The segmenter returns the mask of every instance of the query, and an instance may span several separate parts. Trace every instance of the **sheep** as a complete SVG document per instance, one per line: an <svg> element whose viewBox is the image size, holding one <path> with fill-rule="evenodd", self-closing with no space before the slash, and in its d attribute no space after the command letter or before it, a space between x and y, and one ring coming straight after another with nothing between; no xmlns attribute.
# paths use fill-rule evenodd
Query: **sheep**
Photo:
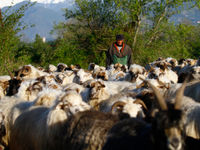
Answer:
<svg viewBox="0 0 200 150"><path fill-rule="evenodd" d="M199 80L200 78L199 71L200 73L200 67L198 66L186 66L179 71L179 81L177 82L182 83L184 81L185 77L189 76L189 81L191 82L197 80Z"/></svg>
<svg viewBox="0 0 200 150"><path fill-rule="evenodd" d="M184 112L185 112L186 116L186 135L195 139L200 139L200 125L199 127L200 121L199 123L200 107L199 101L198 90L199 82L198 82L191 84L190 82L189 84L188 82L189 86L187 85L184 92L184 96L182 98L182 103L181 107ZM166 92L165 95L166 98L168 102L174 103L174 101L173 97L176 97L174 96L177 92L177 90L176 89L180 87L182 84L179 84L171 88L170 91ZM192 85L190 87L190 84ZM196 92L195 90L196 88ZM197 101L199 102L196 102Z"/></svg>
<svg viewBox="0 0 200 150"><path fill-rule="evenodd" d="M200 83L197 79L197 81L189 82L186 84L186 87L184 91L184 96L190 97L191 98L195 101L200 102L200 96L199 91L200 87ZM165 97L175 97L175 95L177 91L177 90L182 84L183 83L180 83L173 85L164 93Z"/></svg>
<svg viewBox="0 0 200 150"><path fill-rule="evenodd" d="M66 132L65 138L63 142L64 147L69 150L78 150L76 149L87 150L85 149L91 150L95 149L96 150L101 150L106 140L108 130L112 128L113 125L122 119L127 118L129 116L121 117L117 115L114 115L110 113L105 113L97 111L83 111L71 116L66 123L68 128L64 131Z"/></svg>
<svg viewBox="0 0 200 150"><path fill-rule="evenodd" d="M165 100L160 94L158 90L152 84L151 86L156 96L160 106L161 110L156 113L152 121L152 124L148 124L145 122L133 119L124 120L119 122L115 125L109 130L106 142L102 150L120 149L124 149L128 150L133 148L137 150L137 149L148 150L150 149L155 150L165 149L172 150L179 150L184 149L184 141L185 137L184 126L184 111L180 110L181 97L183 92L184 86L180 89L177 95L174 105L166 104Z"/></svg>
<svg viewBox="0 0 200 150"><path fill-rule="evenodd" d="M78 70L75 72L76 75L73 81L74 82L79 84L83 84L84 82L88 80L93 79L92 74L89 72L82 69Z"/></svg>
<svg viewBox="0 0 200 150"><path fill-rule="evenodd" d="M63 118L65 121L66 117L66 116L64 112L60 112L58 117L55 111L55 118L49 118L53 120L52 121L50 126L48 126L48 122L50 122L48 118L49 113L50 109L46 107L37 106L28 111L25 112L19 116L16 120L11 132L9 143L9 148L13 150L23 150L27 149L32 150L38 150L47 149L51 150L56 148L54 147L55 148L50 147L54 145L59 149L61 149L60 144L57 145L59 139L62 134L59 130L61 128ZM56 141L49 141L50 137L49 133L50 135L51 133L51 138L55 140ZM56 131L54 129L55 126L59 126ZM51 132L53 132L54 130L54 136L52 136ZM57 139L55 139L56 135L56 134L60 136L57 136ZM55 125L54 123L55 120Z"/></svg>
<svg viewBox="0 0 200 150"><path fill-rule="evenodd" d="M5 82L10 80L11 78L11 76L5 75L4 76L0 76L0 82Z"/></svg>
<svg viewBox="0 0 200 150"><path fill-rule="evenodd" d="M0 114L0 150L3 150L6 146L4 142L3 143L2 139L6 134L5 123L4 119L5 121L5 117L1 111Z"/></svg>
<svg viewBox="0 0 200 150"><path fill-rule="evenodd" d="M7 90L9 86L9 81L3 81L5 82L0 81L0 99L4 97L7 93Z"/></svg>
<svg viewBox="0 0 200 150"><path fill-rule="evenodd" d="M41 76L43 76L49 74L39 70L38 69L31 65L26 65L22 67L18 70L22 72L20 72L20 77L22 77L22 79L27 80L34 79Z"/></svg>
<svg viewBox="0 0 200 150"><path fill-rule="evenodd" d="M88 104L84 102L80 94L75 90L70 90L66 92L60 99L56 105L60 105L59 103L63 104L67 103L71 106L70 107L69 109L72 114L75 114L77 112L91 109L91 108Z"/></svg>
<svg viewBox="0 0 200 150"><path fill-rule="evenodd" d="M125 88L131 86L137 86L132 83L123 81L105 81L99 80L95 80L91 82L89 86L91 88L90 93L89 104L94 107L98 105L101 101L108 99L111 95L114 95L120 92Z"/></svg>
<svg viewBox="0 0 200 150"><path fill-rule="evenodd" d="M9 85L6 90L6 96L11 96L16 94L17 93L20 86L22 82L22 79L20 78L21 70L20 70L15 78L14 76L13 76L11 72L10 73L11 79L8 81Z"/></svg>
<svg viewBox="0 0 200 150"><path fill-rule="evenodd" d="M34 104L26 101L24 101L16 97L12 96L13 97L9 97L5 96L0 102L0 110L3 114L5 117L4 121L6 133L1 139L1 140L7 148L10 139L10 135L11 129L12 128L17 117L22 113L28 109Z"/></svg>
<svg viewBox="0 0 200 150"><path fill-rule="evenodd" d="M158 150L163 149L175 150L179 150L183 149L184 145L184 129L183 122L184 112L180 110L180 97L178 96L176 100L176 104L167 106L164 100L160 95L156 88L152 86L159 102L161 110L156 114L154 119L152 120L152 124L149 124L141 120L134 118L124 117L123 119L115 118L119 115L113 115L106 113L99 112L89 111L80 112L70 117L67 122L67 127L66 134L64 143L67 150L75 150L79 149L84 150L96 149L100 150L101 149L105 150L114 149L149 149L154 149Z"/></svg>
<svg viewBox="0 0 200 150"><path fill-rule="evenodd" d="M68 84L73 82L75 77L75 73L72 71L69 70L65 71L66 72L56 74L56 82L58 83L63 87L67 85Z"/></svg>
<svg viewBox="0 0 200 150"><path fill-rule="evenodd" d="M50 73L57 71L57 67L51 64L49 64L48 67L47 72Z"/></svg>
<svg viewBox="0 0 200 150"><path fill-rule="evenodd" d="M166 57L166 62L169 62L171 64L171 68L172 70L178 65L178 61L176 59L169 57L167 59Z"/></svg>
<svg viewBox="0 0 200 150"><path fill-rule="evenodd" d="M138 99L132 98L137 95L131 94L125 94L122 93L111 96L108 100L102 101L99 105L99 110L103 112L112 112L116 109L121 112L126 113L130 115L130 117L138 117L143 118L144 116L144 115L143 109L144 109L148 109L147 108L143 101L142 101ZM142 106L143 108L142 110Z"/></svg>
<svg viewBox="0 0 200 150"><path fill-rule="evenodd" d="M158 78L158 80L164 83L171 83L169 84L173 83L177 83L178 81L178 75L173 71L165 67L166 68L161 69L157 67L155 68L153 68L149 71L148 78L152 79L150 78Z"/></svg>
<svg viewBox="0 0 200 150"><path fill-rule="evenodd" d="M106 68L99 67L95 69L94 69L92 73L92 77L95 79L101 79L107 81L109 80L109 71L107 70L104 69Z"/></svg>
<svg viewBox="0 0 200 150"><path fill-rule="evenodd" d="M80 85L76 83L72 83L68 84L64 87L63 88L64 91L74 90L79 94L80 94L83 100L83 101L88 102L90 97L90 93L91 89L87 87L89 80L83 83L85 84L81 85Z"/></svg>
<svg viewBox="0 0 200 150"><path fill-rule="evenodd" d="M64 71L68 66L67 65L63 63L59 63L57 66L57 70L55 71L60 72L64 72Z"/></svg>
<svg viewBox="0 0 200 150"><path fill-rule="evenodd" d="M100 67L100 66L94 63L90 63L88 67L88 70L91 71L92 71Z"/></svg>
<svg viewBox="0 0 200 150"><path fill-rule="evenodd" d="M132 82L134 83L135 81L136 85L140 85L142 82L143 81L139 78L145 78L147 77L147 73L144 67L141 66L136 64L132 64L129 69L129 73L126 75L125 80L128 81Z"/></svg>
<svg viewBox="0 0 200 150"><path fill-rule="evenodd" d="M22 83L18 91L19 92L15 94L15 96L24 100L31 101L32 101L36 98L38 93L41 91L42 91L43 87L43 83L40 82L36 80L29 80L22 82Z"/></svg>
<svg viewBox="0 0 200 150"><path fill-rule="evenodd" d="M9 144L10 145L10 149L15 150L25 150L30 149L45 150L43 149L54 150L58 149L60 150L64 150L62 146L64 139L63 139L66 132L64 132L66 127L66 122L69 117L77 112L90 109L89 105L83 102L79 94L75 91L69 91L64 95L51 107L50 108L42 106L37 106L33 107L22 114L17 118L11 132L11 136Z"/></svg>
<svg viewBox="0 0 200 150"><path fill-rule="evenodd" d="M69 67L65 68L65 70L69 70L74 71L81 69L81 66L79 64L73 65L72 63Z"/></svg>
<svg viewBox="0 0 200 150"><path fill-rule="evenodd" d="M37 97L33 102L33 106L40 106L53 107L51 106L55 105L57 99L63 95L64 95L64 92L60 90L56 90L48 88L43 89L41 92L38 93Z"/></svg>

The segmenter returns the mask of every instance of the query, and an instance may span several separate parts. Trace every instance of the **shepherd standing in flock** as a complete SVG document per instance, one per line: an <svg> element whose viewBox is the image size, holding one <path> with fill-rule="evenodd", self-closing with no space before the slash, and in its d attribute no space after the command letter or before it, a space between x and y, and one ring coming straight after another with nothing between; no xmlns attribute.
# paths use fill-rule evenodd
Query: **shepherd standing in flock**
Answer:
<svg viewBox="0 0 200 150"><path fill-rule="evenodd" d="M106 64L106 68L107 68L112 64L114 64L119 63L123 65L127 65L128 67L129 68L132 63L132 51L130 47L126 44L124 42L124 36L122 34L118 34L117 36L116 34L116 42L113 43L110 47L107 52Z"/></svg>

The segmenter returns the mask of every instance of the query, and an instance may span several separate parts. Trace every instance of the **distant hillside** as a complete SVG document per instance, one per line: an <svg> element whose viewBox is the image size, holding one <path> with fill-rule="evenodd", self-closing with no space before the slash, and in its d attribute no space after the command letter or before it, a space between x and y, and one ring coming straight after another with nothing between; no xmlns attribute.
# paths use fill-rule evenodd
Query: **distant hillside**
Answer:
<svg viewBox="0 0 200 150"><path fill-rule="evenodd" d="M180 13L182 14L178 14L171 17L171 21L175 22L176 24L178 23L185 22L189 22L195 25L199 24L200 22L200 8L199 10L196 6L195 8L189 10L185 10Z"/></svg>
<svg viewBox="0 0 200 150"><path fill-rule="evenodd" d="M30 27L20 33L24 34L23 39L25 41L32 41L35 39L35 35L38 34L42 37L44 37L48 40L52 40L56 38L56 35L51 35L49 34L50 32L53 28L54 24L65 20L64 16L64 8L72 8L73 3L69 3L63 2L64 3L50 4L43 4L37 3L33 6L28 9L25 13L25 15L22 19L25 24L30 25L35 25L32 27ZM17 4L11 9L16 9L18 8L26 2L22 2ZM7 8L3 8L4 11Z"/></svg>

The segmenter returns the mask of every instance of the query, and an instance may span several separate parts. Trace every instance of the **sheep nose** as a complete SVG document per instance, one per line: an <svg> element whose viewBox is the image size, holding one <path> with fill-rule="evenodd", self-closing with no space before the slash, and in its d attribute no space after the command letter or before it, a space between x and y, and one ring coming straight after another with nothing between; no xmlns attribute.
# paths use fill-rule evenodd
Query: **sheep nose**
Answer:
<svg viewBox="0 0 200 150"><path fill-rule="evenodd" d="M176 138L174 138L171 143L171 144L176 150L178 148L179 144L179 140Z"/></svg>

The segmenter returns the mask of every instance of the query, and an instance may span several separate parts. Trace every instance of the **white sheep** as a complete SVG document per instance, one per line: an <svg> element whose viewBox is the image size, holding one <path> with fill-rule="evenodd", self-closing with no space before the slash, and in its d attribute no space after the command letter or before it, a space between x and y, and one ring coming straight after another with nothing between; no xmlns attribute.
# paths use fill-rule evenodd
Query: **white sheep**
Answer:
<svg viewBox="0 0 200 150"><path fill-rule="evenodd" d="M15 94L15 96L21 99L28 101L32 101L36 98L38 93L41 91L42 91L44 85L42 85L44 84L36 80L28 80L23 82L22 81L20 88L18 89L18 93Z"/></svg>
<svg viewBox="0 0 200 150"><path fill-rule="evenodd" d="M57 90L49 88L45 88L40 92L38 93L37 98L33 101L33 105L36 106L43 106L50 107L54 105L55 105L57 99L58 100L63 94L64 96L64 92L61 90Z"/></svg>
<svg viewBox="0 0 200 150"><path fill-rule="evenodd" d="M69 91L59 100L58 100L56 104L50 108L37 106L30 109L18 117L13 128L12 127L10 142L10 148L13 150L22 150L33 149L42 150L46 149L51 150L60 149L58 150L66 149L62 145L64 141L64 136L61 136L65 134L66 134L64 130L67 119L73 114L78 113L76 112L83 111L89 109L90 109L89 105L83 102L79 94L75 91Z"/></svg>
<svg viewBox="0 0 200 150"><path fill-rule="evenodd" d="M4 121L5 125L6 132L5 136L3 136L1 140L5 145L6 146L8 146L10 138L11 128L12 128L17 117L22 113L31 107L34 104L31 102L24 101L21 99L17 98L13 96L11 97L7 97L7 96L2 99L1 98L0 105L0 110L3 114L5 117Z"/></svg>
<svg viewBox="0 0 200 150"><path fill-rule="evenodd" d="M24 66L19 69L20 75L21 76L23 80L29 80L34 79L38 77L48 75L48 73L38 70L38 69L31 65L26 65Z"/></svg>
<svg viewBox="0 0 200 150"><path fill-rule="evenodd" d="M78 69L80 70L77 70L75 74L76 74L75 78L73 82L80 84L83 84L85 81L93 79L92 74L90 72L83 69Z"/></svg>
<svg viewBox="0 0 200 150"><path fill-rule="evenodd" d="M110 112L117 111L114 109L116 109L124 113L128 113L131 117L139 117L143 118L144 117L144 113L142 107L145 109L147 109L145 104L141 100L133 98L130 94L125 94L122 93L118 94L111 96L112 97L100 103L99 110L103 112Z"/></svg>

